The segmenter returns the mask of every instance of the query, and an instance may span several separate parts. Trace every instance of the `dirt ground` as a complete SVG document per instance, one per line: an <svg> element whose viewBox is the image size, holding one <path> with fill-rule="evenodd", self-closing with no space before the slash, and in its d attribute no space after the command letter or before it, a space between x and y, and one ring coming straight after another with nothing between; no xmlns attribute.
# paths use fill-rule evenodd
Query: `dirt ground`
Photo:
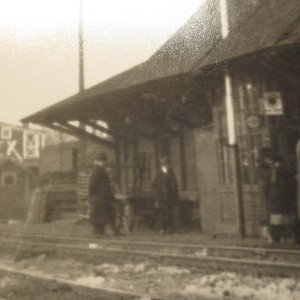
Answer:
<svg viewBox="0 0 300 300"><path fill-rule="evenodd" d="M138 230L128 233L123 233L121 236L113 237L115 239L137 240L142 241L168 242L173 243L191 243L210 244L233 245L238 245L261 246L267 243L261 238L253 237L249 237L241 239L237 236L229 235L218 235L204 234L198 229L192 229L183 231L179 231L173 234L167 235L162 235L157 232L146 229ZM25 234L39 234L51 236L68 236L75 237L94 238L93 232L91 227L87 221L65 220L41 224L30 224L19 222L12 222L9 224L0 224L0 231L17 233L21 236ZM108 228L108 236L110 239L110 232Z"/></svg>
<svg viewBox="0 0 300 300"><path fill-rule="evenodd" d="M300 280L292 278L281 278L244 275L229 272L209 273L205 271L172 267L167 267L147 261L137 264L129 262L122 265L104 263L97 265L84 263L72 260L60 260L43 254L36 257L29 257L16 260L13 256L0 257L0 265L37 273L74 281L91 287L106 287L144 293L154 295L159 294L174 299L195 300L199 299L246 300L300 300ZM151 231L138 231L116 238L120 239L163 242L235 245L245 245L260 246L265 244L261 238L249 238L243 239L233 236L214 236L203 234L198 231L184 232L163 236ZM84 299L79 295L75 294L65 286L58 285L50 288L41 284L37 290L30 282L16 282L13 278L0 277L0 298L16 300L49 299ZM60 221L47 224L25 224L14 222L7 224L0 224L0 231L18 233L20 237L24 234L37 234L53 236L65 236L93 238L91 227L87 222L76 222L72 221Z"/></svg>
<svg viewBox="0 0 300 300"><path fill-rule="evenodd" d="M209 273L202 273L197 270L174 267L168 267L146 261L138 264L127 263L120 265L104 263L98 265L82 263L74 260L62 260L40 255L40 256L16 261L10 256L0 258L0 266L15 268L23 271L27 271L72 281L92 287L119 289L153 295L162 295L171 299L197 300L210 299L235 300L239 299L246 300L300 300L300 280L291 278L260 277L248 275L247 276L229 272ZM28 282L19 282L8 276L0 277L0 297L17 300L42 299L50 300L71 299L82 299L66 286L62 285L47 286L43 285L33 286Z"/></svg>

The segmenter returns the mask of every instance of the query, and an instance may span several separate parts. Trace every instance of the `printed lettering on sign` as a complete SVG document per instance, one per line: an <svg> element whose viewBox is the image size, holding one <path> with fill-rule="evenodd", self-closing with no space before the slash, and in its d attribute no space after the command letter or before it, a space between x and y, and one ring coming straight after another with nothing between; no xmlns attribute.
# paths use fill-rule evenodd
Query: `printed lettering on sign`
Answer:
<svg viewBox="0 0 300 300"><path fill-rule="evenodd" d="M0 141L0 157L11 157L15 158L22 163L23 159L20 153L18 152L17 147L18 141L16 140L9 140L5 141Z"/></svg>
<svg viewBox="0 0 300 300"><path fill-rule="evenodd" d="M7 141L7 151L6 155L9 156L14 156L20 161L24 160L23 159L21 155L20 155L16 149L17 141L15 140L11 140Z"/></svg>
<svg viewBox="0 0 300 300"><path fill-rule="evenodd" d="M9 158L23 162L24 159L38 159L40 155L40 149L45 141L45 136L39 132L32 131L27 129L10 127L6 125L2 126L0 123L0 158Z"/></svg>
<svg viewBox="0 0 300 300"><path fill-rule="evenodd" d="M29 133L24 133L24 139L23 143L24 147L24 158L27 159L34 159L39 157L39 151L40 145L39 134Z"/></svg>

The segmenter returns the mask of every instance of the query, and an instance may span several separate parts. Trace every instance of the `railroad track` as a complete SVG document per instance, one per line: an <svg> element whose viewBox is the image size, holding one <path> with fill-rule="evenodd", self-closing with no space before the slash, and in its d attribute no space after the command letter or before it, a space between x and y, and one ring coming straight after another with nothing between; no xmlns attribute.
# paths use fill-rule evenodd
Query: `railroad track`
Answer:
<svg viewBox="0 0 300 300"><path fill-rule="evenodd" d="M17 249L19 253L30 253L30 255L40 254L44 253L61 257L70 257L93 263L114 262L137 262L149 260L162 264L192 268L195 270L213 270L217 271L222 270L265 275L290 276L300 276L300 251L288 249L279 249L261 248L208 245L191 245L129 241L123 240L112 240L73 238L61 237L49 238L44 236L34 235L24 236L21 240L17 235L11 236L2 234L0 237L0 250L12 253Z"/></svg>
<svg viewBox="0 0 300 300"><path fill-rule="evenodd" d="M111 248L125 250L137 250L151 252L151 251L170 254L183 254L199 256L216 257L222 257L246 259L250 259L274 261L300 263L300 248L296 246L289 248L282 248L261 247L239 246L210 245L204 244L171 243L151 242L120 239L106 239L84 238L61 236L29 235L24 235L0 232L0 239L6 237L11 238L15 238L22 241L41 242L84 246L89 245L95 245L102 249Z"/></svg>
<svg viewBox="0 0 300 300"><path fill-rule="evenodd" d="M52 299L54 293L55 295L55 299L68 299L79 300L83 299L92 300L141 300L145 299L150 300L167 300L166 298L122 290L107 288L91 287L71 280L59 279L49 276L41 275L34 272L22 271L11 268L1 267L0 270L0 279L4 277L9 278L10 280L14 279L18 283L17 292L18 294L13 296L19 299L37 299L39 293L43 298L41 299ZM10 291L5 291L2 286L1 294L4 297L8 297ZM22 291L23 295L20 294ZM37 291L37 286L39 287Z"/></svg>

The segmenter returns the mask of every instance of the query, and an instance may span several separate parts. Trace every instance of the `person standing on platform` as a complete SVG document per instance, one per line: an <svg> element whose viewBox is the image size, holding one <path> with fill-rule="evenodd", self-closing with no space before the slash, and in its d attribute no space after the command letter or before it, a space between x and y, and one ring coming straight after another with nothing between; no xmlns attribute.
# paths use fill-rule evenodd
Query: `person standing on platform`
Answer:
<svg viewBox="0 0 300 300"><path fill-rule="evenodd" d="M288 238L295 238L294 234L296 217L296 182L295 177L292 173L283 163L283 159L281 155L277 153L270 153L265 160L270 168L269 189L268 193L270 214L270 221L271 237L274 242L278 242L285 243Z"/></svg>
<svg viewBox="0 0 300 300"><path fill-rule="evenodd" d="M93 169L89 184L90 215L90 221L96 235L103 235L105 232L106 225L110 225L114 233L117 234L117 231L115 225L115 199L110 179L106 171L106 166L108 161L107 156L103 153L98 154L94 163L94 169Z"/></svg>
<svg viewBox="0 0 300 300"><path fill-rule="evenodd" d="M176 178L174 173L171 169L168 159L164 157L161 159L161 163L160 168L154 180L153 187L154 192L155 196L155 207L157 211L157 214L159 226L163 234L170 233L174 232L175 226L175 214L179 199L178 195L178 191Z"/></svg>
<svg viewBox="0 0 300 300"><path fill-rule="evenodd" d="M296 231L296 235L297 243L300 243L300 139L299 139L296 145L296 149L297 167L297 173L296 177L297 181L297 204L297 212ZM300 132L300 129L299 130Z"/></svg>
<svg viewBox="0 0 300 300"><path fill-rule="evenodd" d="M266 148L261 149L258 154L258 159L257 164L258 162L259 176L259 182L261 199L260 214L260 221L262 233L262 237L266 238L267 242L271 242L272 240L270 230L270 214L269 195L268 197L270 186L270 173L271 169L270 164L265 159L273 152L271 148Z"/></svg>

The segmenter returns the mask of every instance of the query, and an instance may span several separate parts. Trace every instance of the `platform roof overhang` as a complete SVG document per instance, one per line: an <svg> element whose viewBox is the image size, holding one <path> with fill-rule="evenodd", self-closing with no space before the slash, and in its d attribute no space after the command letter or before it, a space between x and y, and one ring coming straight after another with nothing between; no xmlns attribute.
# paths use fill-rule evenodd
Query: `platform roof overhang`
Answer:
<svg viewBox="0 0 300 300"><path fill-rule="evenodd" d="M140 127L146 128L150 124L159 126L159 123L163 121L166 114L176 99L180 100L185 91L186 82L190 79L184 73L173 77L164 78L158 81L150 81L142 85L131 86L130 88L117 88L111 91L100 93L98 91L99 86L94 87L47 108L22 120L22 122L27 122L36 123L50 127L56 124L62 124L65 126L67 122L74 121L79 121L83 124L94 126L95 121L101 120L109 124L109 129L103 131L110 131L109 133L116 133L129 119L132 124L134 122L140 124ZM127 76L124 73L119 76Z"/></svg>
<svg viewBox="0 0 300 300"><path fill-rule="evenodd" d="M41 124L46 126L73 120L82 120L101 119L109 123L111 127L121 125L128 114L140 120L148 120L148 123L157 124L164 119L167 110L188 93L191 94L191 89L188 83L192 80L188 72L198 59L199 54L203 54L215 43L215 39L220 37L220 31L219 24L215 22L219 11L213 8L217 0L210 0L192 16L190 20L153 55L147 61L132 68L114 77L84 91L23 119L22 122L29 122ZM210 34L213 29L214 34Z"/></svg>
<svg viewBox="0 0 300 300"><path fill-rule="evenodd" d="M192 74L200 74L210 66L216 66L242 58L254 57L264 59L269 52L273 54L277 51L280 54L287 50L293 50L299 47L300 41L300 1L296 0L261 0L257 6L245 16L240 26L236 26L231 29L230 33L226 39L222 39L217 42L212 50L208 52L192 67Z"/></svg>
<svg viewBox="0 0 300 300"><path fill-rule="evenodd" d="M229 2L230 35L225 39L221 39L221 32L218 0L208 0L175 35L168 40L158 51L145 62L99 84L30 116L23 119L22 122L28 122L37 123L48 126L57 123L66 125L66 121L79 120L86 122L101 119L110 124L110 130L124 125L124 120L128 117L136 120L143 128L143 123L152 124L159 124L165 117L167 110L186 95L198 95L194 93L195 85L193 78L199 75L204 76L210 67L221 66L223 63L233 61L238 58L248 57L271 50L275 51L284 47L293 47L300 42L300 0L265 0L255 1L233 0ZM205 97L201 97L203 105L205 107ZM65 129L74 130L68 124Z"/></svg>

